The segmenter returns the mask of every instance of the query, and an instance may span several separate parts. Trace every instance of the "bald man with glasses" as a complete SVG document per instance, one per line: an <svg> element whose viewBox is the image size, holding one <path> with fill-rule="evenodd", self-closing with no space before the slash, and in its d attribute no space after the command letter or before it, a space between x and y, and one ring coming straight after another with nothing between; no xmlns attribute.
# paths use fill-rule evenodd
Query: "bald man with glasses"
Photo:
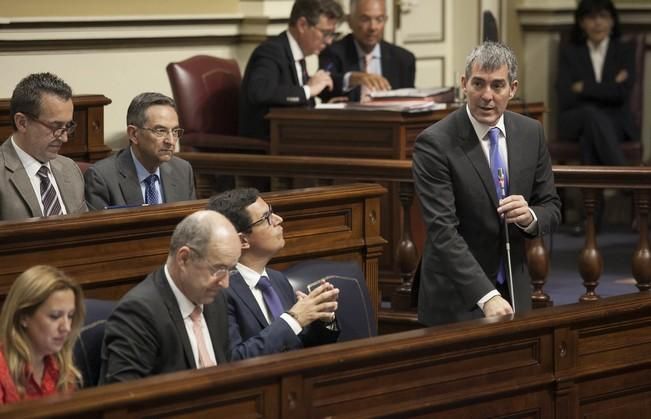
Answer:
<svg viewBox="0 0 651 419"><path fill-rule="evenodd" d="M288 29L277 36L271 37L256 48L249 59L241 85L239 105L239 135L264 139L269 139L269 124L264 118L270 107L297 106L310 106L314 104L314 98L325 90L333 89L333 82L328 71L320 70L309 77L306 67L305 57L319 53L333 41L337 25L343 16L343 12L337 0L296 0L291 11Z"/></svg>
<svg viewBox="0 0 651 419"><path fill-rule="evenodd" d="M179 125L179 121L174 100L166 95L153 92L141 93L133 99L127 111L127 130L130 146L96 163L85 172L85 192L88 205L91 210L131 206L150 205L196 199L193 171L190 163L173 155L184 130Z"/></svg>
<svg viewBox="0 0 651 419"><path fill-rule="evenodd" d="M10 103L10 115L14 133L0 147L0 220L14 220L35 217L80 213L88 210L84 198L84 183L82 174L77 164L68 158L58 154L62 146L74 132L76 125L73 119L72 89L63 80L51 73L36 73L23 78L15 88Z"/></svg>
<svg viewBox="0 0 651 419"><path fill-rule="evenodd" d="M230 350L231 360L243 359L306 347L335 342L340 334L334 313L337 307L338 289L324 281L307 295L294 292L287 278L281 272L268 268L267 264L285 245L281 216L275 213L254 188L230 190L211 198L207 208L219 212L231 221L240 235L242 254L234 271L227 291Z"/></svg>
<svg viewBox="0 0 651 419"><path fill-rule="evenodd" d="M320 95L325 101L338 96L344 96L351 101L364 101L372 91L415 87L415 56L405 49L382 40L387 19L385 0L351 0L348 21L352 33L328 47L319 56L319 66L331 72L334 85L332 91L325 91Z"/></svg>

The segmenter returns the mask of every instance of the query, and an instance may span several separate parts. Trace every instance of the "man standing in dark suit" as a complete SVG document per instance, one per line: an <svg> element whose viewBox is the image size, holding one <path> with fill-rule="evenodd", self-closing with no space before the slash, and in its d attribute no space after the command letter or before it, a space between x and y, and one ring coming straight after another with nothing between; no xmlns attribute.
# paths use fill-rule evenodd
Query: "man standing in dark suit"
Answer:
<svg viewBox="0 0 651 419"><path fill-rule="evenodd" d="M130 146L94 164L85 173L85 195L90 210L99 210L114 206L155 204L196 199L193 171L190 164L186 161L174 156L175 148L183 133L180 127L174 99L159 93L142 93L133 99L127 111L127 130Z"/></svg>
<svg viewBox="0 0 651 419"><path fill-rule="evenodd" d="M87 208L84 198L84 180L78 165L70 159L58 154L62 146L74 132L76 125L73 119L72 89L61 79L52 73L38 73L29 75L20 81L14 90L10 103L10 115L13 127L13 135L0 145L0 220L14 220L35 217L86 212Z"/></svg>
<svg viewBox="0 0 651 419"><path fill-rule="evenodd" d="M387 20L385 0L350 0L350 15L348 20L352 33L325 49L319 57L320 67L332 73L334 87L333 91L325 91L320 95L324 99L344 95L353 101L359 101L371 91L414 87L415 79L415 56L405 49L382 40L385 24Z"/></svg>
<svg viewBox="0 0 651 419"><path fill-rule="evenodd" d="M497 43L487 42L474 49L466 60L466 70L460 81L467 98L467 104L421 133L416 142L413 157L414 178L427 229L427 236L422 262L418 300L418 320L427 325L444 324L473 318L510 314L514 303L517 313L531 309L531 287L526 265L524 240L551 232L560 221L560 201L557 195L542 126L535 120L505 110L517 89L517 63L513 52L507 47ZM508 222L514 302L510 301L507 256L505 249L504 219Z"/></svg>
<svg viewBox="0 0 651 419"><path fill-rule="evenodd" d="M305 57L319 53L334 39L336 26L344 13L336 0L296 0L291 11L288 29L277 36L270 38L256 48L249 59L241 86L239 102L239 134L244 136L269 139L269 126L264 117L272 106L307 106L313 104L313 98L318 95L325 89L333 89L332 79L327 71L319 70L309 78L305 65Z"/></svg>
<svg viewBox="0 0 651 419"><path fill-rule="evenodd" d="M338 289L324 281L307 295L300 293L295 294L287 278L281 272L265 267L268 263L284 246L282 219L259 195L257 190L250 188L227 191L210 199L208 208L223 214L234 224L240 235L242 243L242 255L227 290L228 302L230 353L232 360L242 359L304 347L333 342L337 340L339 333L334 314L337 306Z"/></svg>
<svg viewBox="0 0 651 419"><path fill-rule="evenodd" d="M172 235L168 257L164 266L152 273L122 298L107 321L102 351L102 364L99 383L120 382L165 373L212 366L228 362L228 325L225 294L221 291L229 286L229 272L236 264L241 252L239 238L232 224L219 213L204 210L193 213L180 222Z"/></svg>

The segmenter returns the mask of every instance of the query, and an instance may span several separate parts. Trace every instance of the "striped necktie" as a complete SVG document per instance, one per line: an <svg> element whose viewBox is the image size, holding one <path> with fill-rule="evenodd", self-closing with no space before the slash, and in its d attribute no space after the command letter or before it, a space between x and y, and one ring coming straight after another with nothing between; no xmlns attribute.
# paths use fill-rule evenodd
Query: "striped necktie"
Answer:
<svg viewBox="0 0 651 419"><path fill-rule="evenodd" d="M49 171L48 167L42 164L37 173L40 178L40 189L41 199L43 206L43 215L46 216L57 215L61 214L61 204L57 196L54 186L50 180L48 175Z"/></svg>

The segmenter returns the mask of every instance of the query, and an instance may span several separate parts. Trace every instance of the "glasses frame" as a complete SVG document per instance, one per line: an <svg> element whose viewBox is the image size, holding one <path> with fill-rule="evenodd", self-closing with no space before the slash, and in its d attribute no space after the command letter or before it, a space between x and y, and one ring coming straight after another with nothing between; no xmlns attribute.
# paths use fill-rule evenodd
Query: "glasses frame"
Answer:
<svg viewBox="0 0 651 419"><path fill-rule="evenodd" d="M313 29L314 28L321 33L322 37L326 40L331 39L329 40L334 40L337 36L337 32L335 31L327 30L320 28L316 25L312 25Z"/></svg>
<svg viewBox="0 0 651 419"><path fill-rule="evenodd" d="M220 278L230 273L234 269L227 267L223 266L216 268L208 263L203 255L201 255L199 251L190 245L186 244L186 248L187 247L198 256L201 261L205 264L208 269L209 273L212 278Z"/></svg>
<svg viewBox="0 0 651 419"><path fill-rule="evenodd" d="M357 17L357 18L362 25L368 25L372 23L373 22L379 25L386 24L389 18L387 15L377 16L371 16L364 15Z"/></svg>
<svg viewBox="0 0 651 419"><path fill-rule="evenodd" d="M74 120L67 122L63 127L59 126L53 126L49 123L39 119L38 117L32 114L23 112L24 115L29 119L40 124L42 126L51 130L52 134L55 139L59 139L65 134L72 136L76 130L77 124Z"/></svg>
<svg viewBox="0 0 651 419"><path fill-rule="evenodd" d="M264 213L262 217L255 221L249 224L246 228L247 231L251 229L255 226L262 223L262 222L266 220L269 226L273 226L272 217L274 214L271 204L268 204L268 211Z"/></svg>
<svg viewBox="0 0 651 419"><path fill-rule="evenodd" d="M169 137L171 133L173 139L177 141L181 139L184 133L184 129L182 128L167 129L163 128L157 128L141 127L137 126L137 128L148 131L152 132L155 137L162 139ZM161 132L165 129L165 133Z"/></svg>

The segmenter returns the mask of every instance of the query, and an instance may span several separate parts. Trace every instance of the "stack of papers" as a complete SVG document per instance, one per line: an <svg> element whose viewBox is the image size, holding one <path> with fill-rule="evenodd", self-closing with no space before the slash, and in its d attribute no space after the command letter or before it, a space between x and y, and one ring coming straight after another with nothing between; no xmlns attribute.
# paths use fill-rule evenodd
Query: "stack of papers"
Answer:
<svg viewBox="0 0 651 419"><path fill-rule="evenodd" d="M372 101L376 101L413 100L430 101L442 103L454 102L454 91L453 87L437 87L435 88L407 88L384 91L374 91L369 94Z"/></svg>

